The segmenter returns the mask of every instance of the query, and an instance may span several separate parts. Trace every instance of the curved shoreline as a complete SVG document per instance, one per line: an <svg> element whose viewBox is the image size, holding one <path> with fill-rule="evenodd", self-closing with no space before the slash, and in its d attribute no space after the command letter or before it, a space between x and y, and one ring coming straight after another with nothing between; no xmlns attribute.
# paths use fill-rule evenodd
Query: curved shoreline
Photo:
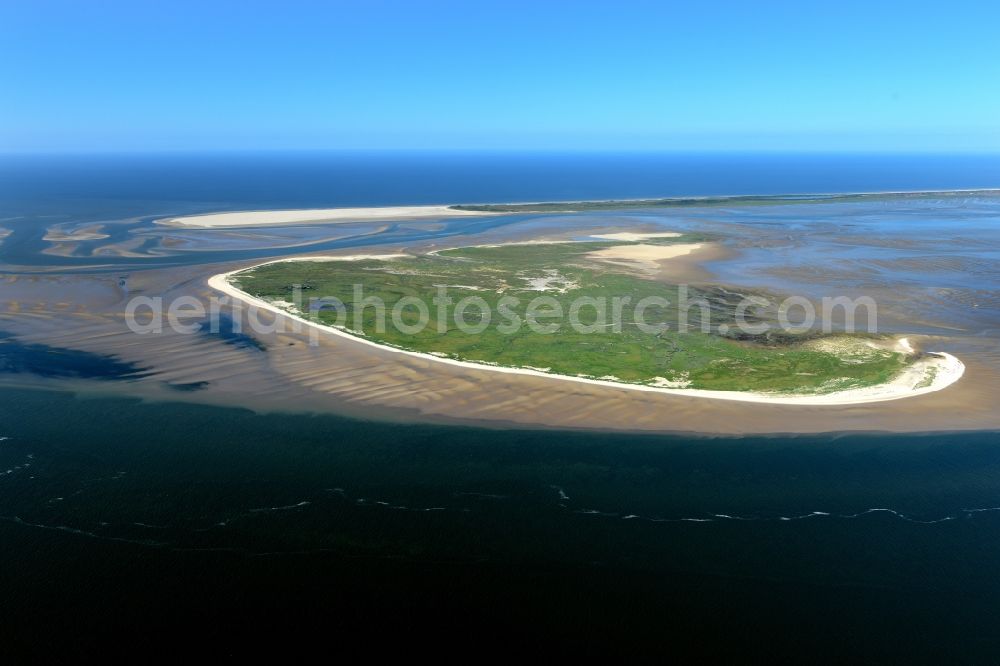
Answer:
<svg viewBox="0 0 1000 666"><path fill-rule="evenodd" d="M676 396L779 405L828 406L864 404L896 400L937 392L957 382L964 375L965 365L955 356L942 352L924 358L911 365L890 382L880 385L818 395L790 395L670 388L550 373L526 368L509 367L480 362L464 361L438 356L430 353L407 350L376 342L338 328L315 322L246 293L232 285L228 280L232 275L265 265L290 261L341 261L397 258L404 255L371 255L300 257L270 261L212 276L207 283L209 287L239 301L315 328L320 331L386 351L463 368L532 376L614 388L667 394ZM926 379L926 372L932 367L936 369L929 385L917 388ZM904 349L910 346L906 337L898 342Z"/></svg>

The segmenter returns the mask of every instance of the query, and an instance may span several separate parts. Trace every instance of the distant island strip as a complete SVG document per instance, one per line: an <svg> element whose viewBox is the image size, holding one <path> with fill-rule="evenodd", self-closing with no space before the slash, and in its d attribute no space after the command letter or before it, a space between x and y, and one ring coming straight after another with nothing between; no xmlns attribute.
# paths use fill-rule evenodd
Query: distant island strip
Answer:
<svg viewBox="0 0 1000 666"><path fill-rule="evenodd" d="M627 209L707 207L860 202L876 200L903 200L963 197L1000 194L1000 189L932 191L820 194L747 195L552 202L393 206L215 212L158 219L155 224L183 228L228 228L326 224L443 218L486 215L545 213L564 213Z"/></svg>

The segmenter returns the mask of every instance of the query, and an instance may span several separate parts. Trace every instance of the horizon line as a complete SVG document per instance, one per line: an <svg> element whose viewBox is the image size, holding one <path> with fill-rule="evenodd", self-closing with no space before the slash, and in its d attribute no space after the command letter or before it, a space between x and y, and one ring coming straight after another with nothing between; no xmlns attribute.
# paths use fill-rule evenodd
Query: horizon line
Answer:
<svg viewBox="0 0 1000 666"><path fill-rule="evenodd" d="M880 156L924 155L957 156L1000 156L1000 147L943 149L935 148L889 149L779 148L640 148L634 147L612 148L604 147L578 148L570 147L548 148L514 147L473 147L284 147L171 148L65 149L12 150L0 149L0 157L45 156L159 155L267 153L421 153L540 154L606 154L693 155L715 154L722 155L857 155Z"/></svg>

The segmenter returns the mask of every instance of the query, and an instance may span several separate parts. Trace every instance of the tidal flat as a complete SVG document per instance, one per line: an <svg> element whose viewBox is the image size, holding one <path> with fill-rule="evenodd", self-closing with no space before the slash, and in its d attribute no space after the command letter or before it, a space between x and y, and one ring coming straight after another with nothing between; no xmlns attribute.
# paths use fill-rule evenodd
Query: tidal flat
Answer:
<svg viewBox="0 0 1000 666"><path fill-rule="evenodd" d="M440 219L268 228L182 229L155 224L163 215L110 216L106 209L87 217L7 220L13 230L0 248L5 270L0 327L19 342L108 356L144 369L144 375L99 385L100 392L115 386L132 395L274 410L370 415L396 420L636 431L726 433L873 430L917 431L990 428L1000 425L992 396L1000 371L997 337L1000 303L997 292L1000 198L991 192L927 193L916 195L872 195L808 199L755 197L750 206L739 197L722 204L503 214ZM272 313L262 314L268 330L252 333L228 305L219 308L220 322L199 321L196 336L166 329L154 335L137 335L126 325L125 306L136 296L166 299L193 297L208 311L219 294L208 286L209 277L284 258L397 254L443 258L457 252L496 262L497 247L517 242L511 273L543 281L559 290L558 279L545 273L553 248L577 248L588 237L595 252L702 244L702 250L672 259L603 257L605 265L628 263L626 273L606 272L610 279L681 284L724 303L726 293L785 293L817 301L827 296L872 297L878 304L878 336L953 355L966 365L962 379L943 390L898 401L868 405L706 404L684 395L642 394L609 386L555 383L545 377L498 373L410 358L341 338L312 341L308 332ZM822 384L823 373L779 364L773 373L701 374L704 386L738 380L745 389L789 390L789 384ZM642 382L625 367L592 367L575 372ZM550 369L567 362L553 347L545 358L523 357L518 364ZM688 368L663 366L644 380L677 383ZM68 235L74 237L72 252L50 253ZM484 287L450 276L442 284ZM861 364L877 380L887 370ZM74 231L99 226L102 233L88 236ZM712 343L748 345L718 337ZM659 264L663 275L649 274Z"/></svg>

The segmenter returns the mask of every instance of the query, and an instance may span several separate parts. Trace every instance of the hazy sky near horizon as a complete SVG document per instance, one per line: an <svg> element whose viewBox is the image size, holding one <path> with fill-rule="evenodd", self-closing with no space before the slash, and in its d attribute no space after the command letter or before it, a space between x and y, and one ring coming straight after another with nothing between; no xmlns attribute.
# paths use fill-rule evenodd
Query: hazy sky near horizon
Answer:
<svg viewBox="0 0 1000 666"><path fill-rule="evenodd" d="M214 2L0 0L0 151L335 148L765 150L1000 151L1000 4L994 1L938 3L900 2L419 2L354 1Z"/></svg>

